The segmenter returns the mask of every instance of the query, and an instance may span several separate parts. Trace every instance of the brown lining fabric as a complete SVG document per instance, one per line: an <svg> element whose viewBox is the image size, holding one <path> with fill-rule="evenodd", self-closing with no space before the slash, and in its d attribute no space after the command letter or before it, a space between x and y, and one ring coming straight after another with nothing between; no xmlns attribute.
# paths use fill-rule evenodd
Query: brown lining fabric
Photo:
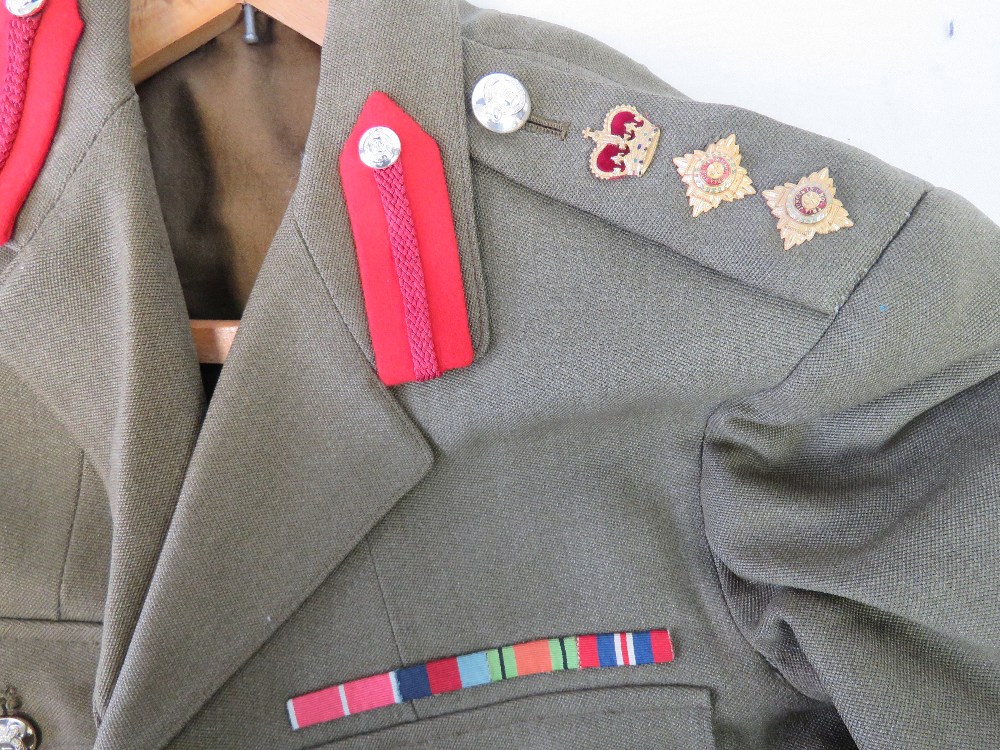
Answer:
<svg viewBox="0 0 1000 750"><path fill-rule="evenodd" d="M157 190L190 317L239 319L264 257L295 188L318 86L320 47L264 14L258 14L259 44L245 43L242 23L136 87L147 133Z"/></svg>

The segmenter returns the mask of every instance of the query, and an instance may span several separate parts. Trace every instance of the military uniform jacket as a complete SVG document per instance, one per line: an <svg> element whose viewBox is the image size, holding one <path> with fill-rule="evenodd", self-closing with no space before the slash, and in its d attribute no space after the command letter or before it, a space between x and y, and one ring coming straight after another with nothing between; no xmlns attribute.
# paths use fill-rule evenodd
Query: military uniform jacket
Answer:
<svg viewBox="0 0 1000 750"><path fill-rule="evenodd" d="M210 401L203 388L129 64L127 3L80 0L83 24L51 150L0 256L0 682L15 688L46 749L343 748L620 748L778 750L997 748L1000 744L1000 559L1000 277L1000 230L964 200L848 146L739 108L689 99L610 48L565 29L444 0L331 0L316 97L298 181L251 293L234 346ZM385 92L438 142L448 184L474 359L436 379L388 387L378 380L337 158L371 92ZM762 191L827 167L854 225L785 251ZM633 105L661 129L658 154L643 176L599 181L587 166L593 143L579 135L618 105ZM758 192L694 218L672 159L732 133ZM468 106L475 81L495 70L513 75L530 91L534 112L567 128L532 126L504 135L480 127ZM331 687L319 709L345 715L296 728L292 700Z"/></svg>

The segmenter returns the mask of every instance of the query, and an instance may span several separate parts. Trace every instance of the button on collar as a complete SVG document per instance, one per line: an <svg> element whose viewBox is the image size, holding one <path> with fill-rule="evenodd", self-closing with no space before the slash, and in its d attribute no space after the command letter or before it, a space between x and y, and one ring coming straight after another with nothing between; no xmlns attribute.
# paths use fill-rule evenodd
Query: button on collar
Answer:
<svg viewBox="0 0 1000 750"><path fill-rule="evenodd" d="M32 15L40 10L45 3L45 0L6 0L5 4L7 9L11 14L21 17Z"/></svg>
<svg viewBox="0 0 1000 750"><path fill-rule="evenodd" d="M473 90L471 100L473 112L478 121L489 130L499 133L509 133L518 130L528 121L531 111L531 104L528 91L518 79L510 75L502 73L491 73L479 79Z"/></svg>
<svg viewBox="0 0 1000 750"><path fill-rule="evenodd" d="M362 162L367 166L374 169L385 169L396 162L401 152L401 143L399 137L392 129L382 126L378 126L367 129L363 134L359 142L359 154Z"/></svg>

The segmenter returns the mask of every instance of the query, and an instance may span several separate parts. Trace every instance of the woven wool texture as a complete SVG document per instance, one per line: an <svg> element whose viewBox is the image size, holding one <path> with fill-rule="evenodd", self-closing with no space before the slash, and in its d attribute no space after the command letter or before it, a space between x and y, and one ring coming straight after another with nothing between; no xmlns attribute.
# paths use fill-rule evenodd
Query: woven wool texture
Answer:
<svg viewBox="0 0 1000 750"><path fill-rule="evenodd" d="M239 106L196 96L205 125L170 138L184 86L197 87L198 65L176 67L137 93L130 82L126 4L81 0L86 28L71 71L59 133L0 260L0 511L6 526L0 595L0 681L14 684L50 748L201 750L205 748L328 748L803 750L988 748L1000 745L1000 664L993 631L1000 618L1000 460L1000 230L961 198L845 145L738 108L689 99L615 51L565 29L444 0L331 0L324 48L245 71L247 80L316 75L315 104L276 113L279 99ZM387 388L376 378L348 217L336 172L336 157L370 92L384 90L440 144L452 202L476 360L437 379ZM669 628L675 654L671 663L535 674L368 711L293 731L285 708L289 697L411 665L553 636ZM855 226L785 252L763 199L754 195L693 219L671 158L734 132L754 185L775 186L828 166ZM655 159L644 177L598 182L586 166L592 144L577 134L623 103L637 107L663 130ZM539 116L569 124L567 139L537 129L501 136L479 127L466 106L475 80L498 69L525 82ZM190 311L241 310L241 330L208 403L189 333ZM228 193L243 159L268 156L218 145L227 120L285 144L259 179L263 214ZM250 55L236 28L205 55ZM212 236L229 237L240 257L202 258ZM195 284L200 260L213 268L214 287Z"/></svg>

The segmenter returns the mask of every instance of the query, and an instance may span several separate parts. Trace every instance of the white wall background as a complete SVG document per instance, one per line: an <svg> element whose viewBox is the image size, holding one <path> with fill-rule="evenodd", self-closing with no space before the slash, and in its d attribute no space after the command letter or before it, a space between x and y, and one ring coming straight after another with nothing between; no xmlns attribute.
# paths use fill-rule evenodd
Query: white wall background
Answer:
<svg viewBox="0 0 1000 750"><path fill-rule="evenodd" d="M693 99L738 105L857 146L927 180L962 194L1000 224L1000 0L828 0L824 3L806 0L651 0L625 4L611 0L470 0L474 5L534 17L584 32L623 52ZM727 31L742 41L741 51L724 44L721 57L704 60L705 49Z"/></svg>

